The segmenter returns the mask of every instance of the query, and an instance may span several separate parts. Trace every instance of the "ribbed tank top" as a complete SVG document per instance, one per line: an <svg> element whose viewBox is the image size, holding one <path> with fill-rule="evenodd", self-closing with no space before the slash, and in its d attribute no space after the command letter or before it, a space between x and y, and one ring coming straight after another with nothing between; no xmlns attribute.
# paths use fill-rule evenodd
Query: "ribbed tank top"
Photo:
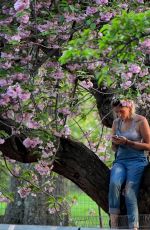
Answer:
<svg viewBox="0 0 150 230"><path fill-rule="evenodd" d="M134 119L133 119L129 128L125 131L121 131L122 121L119 117L115 122L116 130L115 134L119 136L123 136L127 138L128 140L142 142L142 136L140 134L136 129L136 123ZM127 146L129 145L120 144L118 148L116 154L116 160L119 159L127 159L146 158L145 153L144 155L144 150L138 150L132 147Z"/></svg>

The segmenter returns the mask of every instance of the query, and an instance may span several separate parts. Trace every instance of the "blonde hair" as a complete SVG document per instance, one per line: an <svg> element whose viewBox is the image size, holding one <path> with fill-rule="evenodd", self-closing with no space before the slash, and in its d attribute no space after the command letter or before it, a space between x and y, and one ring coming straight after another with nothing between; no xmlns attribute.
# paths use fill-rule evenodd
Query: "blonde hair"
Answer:
<svg viewBox="0 0 150 230"><path fill-rule="evenodd" d="M112 107L125 107L130 108L131 113L131 117L133 117L135 113L136 107L134 101L129 99L116 99L111 101L113 102L111 103Z"/></svg>
<svg viewBox="0 0 150 230"><path fill-rule="evenodd" d="M130 108L131 114L131 116L132 118L135 113L135 107L136 107L134 102L135 101L126 99L124 100L120 100L120 105L118 106Z"/></svg>

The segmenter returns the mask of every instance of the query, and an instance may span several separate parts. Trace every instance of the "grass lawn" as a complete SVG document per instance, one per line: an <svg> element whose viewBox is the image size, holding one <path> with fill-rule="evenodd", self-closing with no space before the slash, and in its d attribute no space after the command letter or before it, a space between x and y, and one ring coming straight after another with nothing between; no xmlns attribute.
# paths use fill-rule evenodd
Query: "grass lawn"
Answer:
<svg viewBox="0 0 150 230"><path fill-rule="evenodd" d="M72 205L71 210L70 217L72 225L74 225L84 227L99 227L100 223L99 218L99 212L97 204L88 196L84 193L79 191L80 192L72 192L69 196L70 199L71 197L74 201L74 204ZM103 225L103 227L108 227L108 216L102 209L101 212L102 219Z"/></svg>
<svg viewBox="0 0 150 230"><path fill-rule="evenodd" d="M7 206L7 204L3 202L0 202L0 216L4 215L6 206Z"/></svg>

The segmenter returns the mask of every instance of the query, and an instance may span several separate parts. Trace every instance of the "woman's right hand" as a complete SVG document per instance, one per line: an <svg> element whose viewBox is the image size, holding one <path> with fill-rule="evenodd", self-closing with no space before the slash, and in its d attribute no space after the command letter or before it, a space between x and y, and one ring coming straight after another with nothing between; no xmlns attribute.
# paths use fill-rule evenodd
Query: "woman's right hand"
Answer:
<svg viewBox="0 0 150 230"><path fill-rule="evenodd" d="M112 138L112 143L115 143L113 144L118 145L118 136L117 135L113 135Z"/></svg>

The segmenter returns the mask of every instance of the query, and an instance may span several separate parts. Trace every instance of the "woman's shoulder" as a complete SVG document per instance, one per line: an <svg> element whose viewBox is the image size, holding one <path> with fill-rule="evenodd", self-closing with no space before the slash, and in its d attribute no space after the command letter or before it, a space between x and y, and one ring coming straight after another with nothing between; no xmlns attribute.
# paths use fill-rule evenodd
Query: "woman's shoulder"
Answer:
<svg viewBox="0 0 150 230"><path fill-rule="evenodd" d="M140 123L145 121L146 119L147 121L146 117L143 116L138 114L135 114L133 119L134 119L135 122Z"/></svg>

